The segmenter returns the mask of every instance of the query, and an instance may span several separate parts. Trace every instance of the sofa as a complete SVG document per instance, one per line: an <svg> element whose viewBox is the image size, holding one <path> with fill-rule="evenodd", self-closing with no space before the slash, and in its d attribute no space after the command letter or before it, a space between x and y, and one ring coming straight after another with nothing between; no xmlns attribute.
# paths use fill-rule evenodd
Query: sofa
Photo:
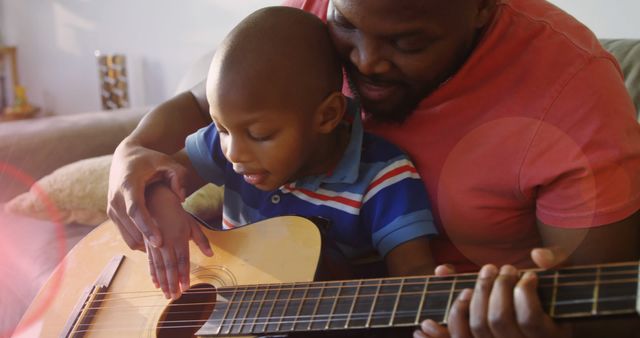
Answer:
<svg viewBox="0 0 640 338"><path fill-rule="evenodd" d="M96 157L111 154L117 145L135 126L148 109L140 108L51 117L0 124L0 205L28 191L28 186L2 165L9 164L38 182L47 183L45 179L61 167L67 168L81 167L86 163L78 160L100 162ZM38 219L5 211L0 207L0 251L3 257L0 274L0 336L6 335L15 325L38 290L65 253L97 224L78 222L82 217L73 217L62 225L58 225L42 216ZM603 40L603 45L616 56L625 75L626 85L635 103L636 109L640 113L640 40ZM206 72L212 52L198 60L183 79L177 91L185 90L199 81ZM82 172L74 178L74 170L67 170L68 187L63 191L72 191L71 186L88 184L80 179ZM109 162L102 161L101 178L95 185L102 184L103 189L107 189L104 164ZM106 198L102 192L97 205L106 205Z"/></svg>

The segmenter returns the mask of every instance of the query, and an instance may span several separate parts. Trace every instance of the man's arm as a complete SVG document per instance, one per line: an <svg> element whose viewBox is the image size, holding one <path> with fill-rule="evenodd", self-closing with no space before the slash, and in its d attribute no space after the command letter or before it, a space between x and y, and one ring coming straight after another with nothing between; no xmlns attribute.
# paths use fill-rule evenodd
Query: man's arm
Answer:
<svg viewBox="0 0 640 338"><path fill-rule="evenodd" d="M624 337L637 330L640 323L639 319L590 321L576 324L572 328L558 325L542 310L536 289L538 281L534 274L526 274L519 280L513 267L503 267L499 270L494 266L489 265L482 268L479 279L472 294L468 293L456 300L451 310L451 315L447 329L430 322L423 322L422 332L416 331L414 337L530 337ZM640 210L622 221L589 229L570 229L555 227L538 222L543 244L552 250L543 250L537 249L532 252L532 259L541 267L548 268L560 265L593 264L612 262L632 261L640 259Z"/></svg>
<svg viewBox="0 0 640 338"><path fill-rule="evenodd" d="M165 181L180 198L186 198L182 181L186 175L181 168L169 155L183 148L186 136L211 122L205 97L205 82L203 81L188 92L180 94L159 106L147 114L133 132L121 142L114 153L109 178L108 203L108 215L116 224L127 245L133 249L145 250L142 233L150 240L153 245L160 246L162 242L161 236L147 210L144 195L145 187L154 182Z"/></svg>

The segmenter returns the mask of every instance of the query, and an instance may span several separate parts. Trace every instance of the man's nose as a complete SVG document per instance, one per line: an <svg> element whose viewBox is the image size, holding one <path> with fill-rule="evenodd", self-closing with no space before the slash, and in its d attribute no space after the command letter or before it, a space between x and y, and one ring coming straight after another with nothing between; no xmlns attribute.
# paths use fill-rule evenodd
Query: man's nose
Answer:
<svg viewBox="0 0 640 338"><path fill-rule="evenodd" d="M368 75L381 74L389 71L391 66L390 62L383 56L381 43L372 38L360 33L356 39L350 54L350 60L358 69L363 75Z"/></svg>

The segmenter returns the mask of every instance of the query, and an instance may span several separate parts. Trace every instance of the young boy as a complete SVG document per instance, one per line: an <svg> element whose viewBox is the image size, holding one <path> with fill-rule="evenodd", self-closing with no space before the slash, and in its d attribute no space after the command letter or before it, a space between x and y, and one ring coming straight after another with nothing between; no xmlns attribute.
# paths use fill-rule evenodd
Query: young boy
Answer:
<svg viewBox="0 0 640 338"><path fill-rule="evenodd" d="M395 274L431 272L433 268L426 237L436 233L425 189L412 163L399 149L378 137L363 132L358 107L341 94L342 80L341 66L325 25L315 16L293 8L273 7L257 11L241 22L222 43L212 61L207 80L207 98L213 123L187 137L185 149L174 156L191 172L185 186L188 193L209 182L225 186L223 227L228 229L280 215L320 216L332 222L328 234L351 260L376 252L385 259L389 272ZM180 207L180 199L165 184L155 184L147 189L147 200L150 210L162 233L163 245L158 248L147 245L152 278L168 297L176 297L189 286L188 241L191 237L206 255L212 253L196 222Z"/></svg>

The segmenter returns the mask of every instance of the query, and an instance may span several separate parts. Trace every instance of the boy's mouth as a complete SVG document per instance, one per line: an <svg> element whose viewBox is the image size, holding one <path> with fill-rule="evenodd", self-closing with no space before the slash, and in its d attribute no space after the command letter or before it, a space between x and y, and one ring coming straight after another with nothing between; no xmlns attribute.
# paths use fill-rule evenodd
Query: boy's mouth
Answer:
<svg viewBox="0 0 640 338"><path fill-rule="evenodd" d="M265 182L267 177L267 173L251 174L245 174L247 173L243 174L243 177L246 182L255 186Z"/></svg>

